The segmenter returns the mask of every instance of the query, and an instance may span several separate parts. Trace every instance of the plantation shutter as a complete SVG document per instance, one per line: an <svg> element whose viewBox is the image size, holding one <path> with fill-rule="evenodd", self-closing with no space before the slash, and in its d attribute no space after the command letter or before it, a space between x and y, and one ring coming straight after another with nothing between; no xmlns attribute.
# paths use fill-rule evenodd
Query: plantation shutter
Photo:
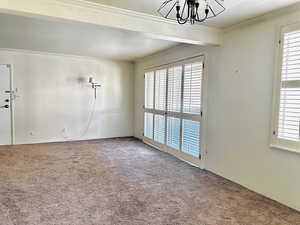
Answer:
<svg viewBox="0 0 300 225"><path fill-rule="evenodd" d="M199 57L194 57L166 65L164 65L151 69L151 72L145 72L145 104L144 135L143 139L147 142L161 149L168 151L173 152L188 161L198 162L201 155L201 132L205 127L202 122L205 117L202 116L202 93L203 71L203 56Z"/></svg>
<svg viewBox="0 0 300 225"><path fill-rule="evenodd" d="M284 33L283 38L283 43L282 63L281 74L280 97L279 109L278 128L278 138L293 141L300 141L300 135L299 131L300 121L300 30L291 32Z"/></svg>
<svg viewBox="0 0 300 225"><path fill-rule="evenodd" d="M147 72L149 73L145 73L145 108L152 109L153 109L154 97L153 98L154 92L154 72Z"/></svg>
<svg viewBox="0 0 300 225"><path fill-rule="evenodd" d="M153 137L153 114L151 113L146 112L144 115L144 136L149 138L152 139Z"/></svg>
<svg viewBox="0 0 300 225"><path fill-rule="evenodd" d="M182 84L182 66L176 66L178 67L173 67L168 69L168 105L167 103L168 111L171 112L181 112L181 104Z"/></svg>
<svg viewBox="0 0 300 225"><path fill-rule="evenodd" d="M184 88L183 93L184 91L183 100L183 113L194 114L200 114L201 112L201 97L202 89L201 91L202 86L202 82L203 64L200 62L196 62L198 63L186 64L184 67Z"/></svg>
<svg viewBox="0 0 300 225"><path fill-rule="evenodd" d="M165 140L165 116L157 114L155 114L154 125L154 140L162 144L164 144Z"/></svg>
<svg viewBox="0 0 300 225"><path fill-rule="evenodd" d="M200 122L196 121L187 120L183 120L182 133L182 151L190 155L197 157L199 157L200 151L199 153L200 145Z"/></svg>
<svg viewBox="0 0 300 225"><path fill-rule="evenodd" d="M158 110L165 110L166 106L166 79L167 75L166 73L166 69L162 70L160 70L156 71L155 78L155 109Z"/></svg>
<svg viewBox="0 0 300 225"><path fill-rule="evenodd" d="M167 117L167 145L177 150L181 149L180 148L180 120L179 118L171 117Z"/></svg>

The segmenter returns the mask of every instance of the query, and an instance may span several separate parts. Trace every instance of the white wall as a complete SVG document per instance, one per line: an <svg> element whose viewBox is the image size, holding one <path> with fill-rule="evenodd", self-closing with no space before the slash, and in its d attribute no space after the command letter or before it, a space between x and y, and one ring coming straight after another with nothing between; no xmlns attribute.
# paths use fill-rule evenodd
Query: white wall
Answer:
<svg viewBox="0 0 300 225"><path fill-rule="evenodd" d="M34 53L0 50L0 64L13 64L14 68L14 85L18 90L18 97L15 101L15 139L17 144L61 141L72 140L93 139L113 137L129 136L133 135L133 63L71 56L55 55L43 53ZM83 134L87 127L90 115L93 110L93 101L94 91L88 83L88 78L91 74L103 86L98 91L98 97L95 103L95 112L90 127L84 136Z"/></svg>
<svg viewBox="0 0 300 225"><path fill-rule="evenodd" d="M225 33L224 44L220 47L208 47L204 48L193 46L181 46L138 61L135 67L136 76L135 81L135 136L141 137L143 130L143 69L149 67L166 63L185 57L204 53L206 57L206 67L208 71L208 123L207 146L208 155L206 157L205 165L206 169L243 185L248 188L296 209L300 210L300 155L282 150L270 149L269 144L272 101L272 85L275 67L275 57L277 44L277 38L280 26L300 20L300 12L291 12L284 15L278 15L271 18L264 18L251 24L240 26Z"/></svg>

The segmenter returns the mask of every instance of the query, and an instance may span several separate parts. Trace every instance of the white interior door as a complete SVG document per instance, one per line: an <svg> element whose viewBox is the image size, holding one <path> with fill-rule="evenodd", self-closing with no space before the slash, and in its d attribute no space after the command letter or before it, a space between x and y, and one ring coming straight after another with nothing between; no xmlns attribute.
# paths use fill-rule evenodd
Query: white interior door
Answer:
<svg viewBox="0 0 300 225"><path fill-rule="evenodd" d="M0 65L0 145L11 145L12 143L12 134L11 103L11 79L10 66L8 65Z"/></svg>

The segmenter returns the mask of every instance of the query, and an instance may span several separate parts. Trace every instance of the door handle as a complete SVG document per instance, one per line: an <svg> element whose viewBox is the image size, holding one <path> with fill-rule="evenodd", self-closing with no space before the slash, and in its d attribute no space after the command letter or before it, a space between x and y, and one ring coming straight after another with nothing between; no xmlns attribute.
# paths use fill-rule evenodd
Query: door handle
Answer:
<svg viewBox="0 0 300 225"><path fill-rule="evenodd" d="M9 108L9 105L3 105L5 106L1 106L0 108L7 108L5 109Z"/></svg>

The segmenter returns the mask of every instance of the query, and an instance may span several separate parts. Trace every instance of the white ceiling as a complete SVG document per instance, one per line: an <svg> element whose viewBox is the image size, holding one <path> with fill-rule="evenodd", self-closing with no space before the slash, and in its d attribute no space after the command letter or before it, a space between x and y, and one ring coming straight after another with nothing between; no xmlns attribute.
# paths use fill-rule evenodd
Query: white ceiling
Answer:
<svg viewBox="0 0 300 225"><path fill-rule="evenodd" d="M0 14L0 48L8 48L50 52L108 58L122 60L133 60L169 48L179 43L169 41L152 39L151 36L140 33L90 24L70 22L62 22L38 19L4 14ZM227 9L223 14L207 23L208 26L226 27L261 14L299 2L300 0L225 0L225 5ZM164 0L85 0L90 1L103 3L117 7L133 10L150 14L157 15L157 9Z"/></svg>
<svg viewBox="0 0 300 225"><path fill-rule="evenodd" d="M227 27L240 22L277 9L288 6L300 1L298 0L224 0L224 4L227 10L223 14L216 18L212 19L205 23L208 25L222 28ZM159 7L165 0L85 0L88 1L110 5L116 7L132 10L149 14L154 15L158 15L157 10Z"/></svg>
<svg viewBox="0 0 300 225"><path fill-rule="evenodd" d="M17 16L12 15L0 14L0 48L8 48L29 50L78 55L98 57L102 57L120 60L133 60L171 47L179 43L160 40L155 40L142 34L134 32L82 23L60 22L37 19Z"/></svg>

